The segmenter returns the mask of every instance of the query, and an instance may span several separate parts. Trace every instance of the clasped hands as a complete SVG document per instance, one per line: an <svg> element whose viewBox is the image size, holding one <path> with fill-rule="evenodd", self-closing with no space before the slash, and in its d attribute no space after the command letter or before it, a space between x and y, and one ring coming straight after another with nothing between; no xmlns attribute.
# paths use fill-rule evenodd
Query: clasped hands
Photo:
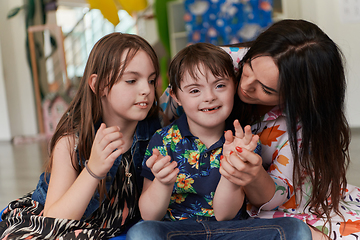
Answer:
<svg viewBox="0 0 360 240"><path fill-rule="evenodd" d="M243 130L238 120L235 120L234 123L235 132L235 136L233 136L232 132L229 130L225 132L225 142L223 146L223 156L221 159L221 165L219 170L222 175L231 182L239 186L245 186L253 183L256 178L263 167L262 166L262 158L257 154L253 152L257 146L259 135L252 135L251 128L248 124Z"/></svg>

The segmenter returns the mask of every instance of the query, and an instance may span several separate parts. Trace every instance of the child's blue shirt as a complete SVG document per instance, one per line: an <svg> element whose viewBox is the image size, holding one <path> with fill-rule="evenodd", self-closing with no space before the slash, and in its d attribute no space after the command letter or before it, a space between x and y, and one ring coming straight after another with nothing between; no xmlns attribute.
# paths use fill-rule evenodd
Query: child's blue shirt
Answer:
<svg viewBox="0 0 360 240"><path fill-rule="evenodd" d="M152 150L156 148L163 156L169 155L173 161L177 161L179 170L176 182L175 182L168 209L167 216L172 220L179 220L196 217L197 216L214 218L212 203L215 191L221 176L219 172L220 164L220 158L225 140L223 135L218 141L208 148L201 142L199 138L193 135L190 131L187 121L186 114L182 114L179 119L175 120L172 124L157 131L150 140L148 148L145 154L141 175L146 178L153 180L154 176L151 171L146 165L146 161L152 154ZM259 143L255 152L260 154L260 146ZM227 127L226 130L233 130L232 127Z"/></svg>

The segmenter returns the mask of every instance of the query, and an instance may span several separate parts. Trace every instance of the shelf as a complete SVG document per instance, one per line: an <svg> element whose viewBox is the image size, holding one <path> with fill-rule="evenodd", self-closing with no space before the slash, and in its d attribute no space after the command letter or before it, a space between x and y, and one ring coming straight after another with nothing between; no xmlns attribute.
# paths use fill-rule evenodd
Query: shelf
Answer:
<svg viewBox="0 0 360 240"><path fill-rule="evenodd" d="M171 58L175 56L177 52L186 47L186 46L188 42L187 34L185 28L184 14L185 14L184 4L184 0L180 0L176 1L171 1L167 3L168 15L169 36L170 38Z"/></svg>

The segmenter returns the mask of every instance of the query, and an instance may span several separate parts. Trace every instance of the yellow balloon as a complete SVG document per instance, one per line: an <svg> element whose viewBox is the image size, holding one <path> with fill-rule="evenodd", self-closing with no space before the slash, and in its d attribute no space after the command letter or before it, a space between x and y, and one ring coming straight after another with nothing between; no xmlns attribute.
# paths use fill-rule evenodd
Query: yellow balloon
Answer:
<svg viewBox="0 0 360 240"><path fill-rule="evenodd" d="M105 18L115 26L120 22L118 15L118 10L114 0L88 0L86 1L90 4L90 8L93 9L99 9L104 17Z"/></svg>
<svg viewBox="0 0 360 240"><path fill-rule="evenodd" d="M124 10L126 10L131 16L133 12L138 11L144 10L147 6L148 5L147 0L118 0L118 1Z"/></svg>

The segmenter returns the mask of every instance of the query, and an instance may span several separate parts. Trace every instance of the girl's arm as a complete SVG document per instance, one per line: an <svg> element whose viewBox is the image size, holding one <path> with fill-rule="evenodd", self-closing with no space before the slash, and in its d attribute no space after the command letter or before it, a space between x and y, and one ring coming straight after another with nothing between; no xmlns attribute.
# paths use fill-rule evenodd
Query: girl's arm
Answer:
<svg viewBox="0 0 360 240"><path fill-rule="evenodd" d="M88 171L84 168L79 175L72 165L71 153L74 148L75 144L73 136L65 136L60 139L54 148L51 174L44 210L44 216L58 218L80 220L82 217L98 185L99 180L91 176ZM124 144L121 139L122 135L119 131L119 127L111 127L107 128L102 123L95 137L88 165L91 171L100 177L106 176L114 161L123 151L120 147Z"/></svg>
<svg viewBox="0 0 360 240"><path fill-rule="evenodd" d="M145 220L161 220L165 216L167 208L168 208L173 187L177 177L179 171L176 161L170 162L170 157L168 156L163 157L156 148L153 151L153 155L146 161L146 165L150 168L155 177L153 181L152 181L144 177L144 183L142 193L139 200L139 206L142 218Z"/></svg>

